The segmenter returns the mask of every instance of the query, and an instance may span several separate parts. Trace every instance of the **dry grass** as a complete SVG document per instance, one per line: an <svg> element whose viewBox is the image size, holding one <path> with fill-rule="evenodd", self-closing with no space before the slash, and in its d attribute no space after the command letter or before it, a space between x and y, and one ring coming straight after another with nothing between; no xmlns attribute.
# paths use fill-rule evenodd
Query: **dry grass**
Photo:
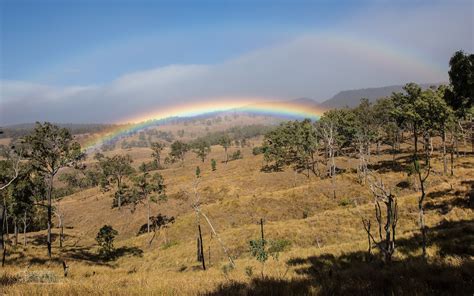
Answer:
<svg viewBox="0 0 474 296"><path fill-rule="evenodd" d="M65 246L60 250L56 240L53 250L54 258L49 262L45 255L44 232L30 233L28 247L11 249L0 278L3 285L3 292L9 295L78 295L88 294L137 295L254 294L363 294L371 288L374 294L387 292L376 281L389 281L388 286L394 294L405 294L413 290L415 294L443 291L449 294L449 281L461 286L452 291L473 293L472 267L474 234L473 213L467 202L474 181L473 156L457 158L456 177L442 177L440 160L435 161L434 172L428 183L429 194L426 203L426 221L430 242L427 263L416 259L420 255L416 200L419 194L410 188L396 187L399 182L409 180L403 171L383 170L384 181L393 188L399 199L400 221L397 229L399 241L394 266L390 270L376 262L365 263L366 236L360 221L360 215L373 215L372 197L366 187L356 183L356 175L349 169L356 165L355 161L339 157L337 166L347 170L337 177L337 198L332 197L330 180L297 176L296 185L292 170L274 173L261 173L262 156L252 156L250 146L242 149L244 158L226 164L218 162L218 170L212 173L209 161L202 163L189 152L185 165L175 164L162 171L168 187L168 201L153 206L153 212L176 216L176 222L165 233L161 233L148 248L149 235L135 236L140 226L146 222L146 209L142 205L132 214L126 207L121 210L111 208L112 197L94 188L77 193L62 200L61 206L65 214L66 238ZM210 247L211 256L207 271L202 271L196 259L196 233L195 216L183 191L190 191L197 164L202 168L202 180L199 187L203 203L202 209L210 218L235 259L237 267L233 270L222 269L228 263L215 237L211 237L209 227L203 226L206 261ZM259 236L257 220L265 218L265 231L267 239L288 239L292 246L280 255L278 261L270 259L265 268L266 279L258 279L261 266L248 253L248 241ZM110 224L120 232L115 246L121 251L118 260L103 263L97 256L94 239L99 228L105 223ZM25 271L31 272L53 272L58 281L51 284L18 280ZM132 154L136 163L150 160L148 148L121 152ZM223 160L225 151L220 147L213 147L210 159ZM371 158L372 164L386 164L392 156L385 154ZM62 260L66 260L70 267L69 277L62 278ZM421 283L418 287L412 282L406 284L401 276L410 276ZM247 276L251 267L254 276ZM353 277L353 281L343 280Z"/></svg>

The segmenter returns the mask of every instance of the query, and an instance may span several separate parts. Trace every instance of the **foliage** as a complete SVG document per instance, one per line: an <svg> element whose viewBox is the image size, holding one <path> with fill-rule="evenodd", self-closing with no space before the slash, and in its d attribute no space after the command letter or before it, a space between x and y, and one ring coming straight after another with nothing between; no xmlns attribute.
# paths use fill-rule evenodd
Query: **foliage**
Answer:
<svg viewBox="0 0 474 296"><path fill-rule="evenodd" d="M74 140L72 135L67 129L56 126L48 122L42 124L37 121L35 128L31 134L27 135L24 139L26 149L24 152L25 156L30 160L33 167L37 170L50 175L55 175L60 168L76 164L83 156L81 149L80 144Z"/></svg>
<svg viewBox="0 0 474 296"><path fill-rule="evenodd" d="M189 145L181 141L177 140L171 144L171 150L169 155L172 162L178 161L179 160L184 163L184 159L185 155L189 150Z"/></svg>
<svg viewBox="0 0 474 296"><path fill-rule="evenodd" d="M285 166L292 165L294 170L298 172L306 171L309 178L309 169L315 173L314 163L318 145L316 131L313 124L308 118L302 121L292 121L283 123L276 129L265 135L264 142L261 151L264 151L264 157L267 163L266 167L268 167L272 170L280 170Z"/></svg>
<svg viewBox="0 0 474 296"><path fill-rule="evenodd" d="M474 105L474 54L467 54L462 51L456 51L449 61L450 68L449 73L451 88L447 90L445 97L447 103L456 113L458 117L463 118L469 113L472 113L472 109Z"/></svg>
<svg viewBox="0 0 474 296"><path fill-rule="evenodd" d="M231 156L231 160L235 160L242 159L243 157L241 151L242 150L237 150L236 152L235 150Z"/></svg>
<svg viewBox="0 0 474 296"><path fill-rule="evenodd" d="M259 155L265 152L264 148L261 146L257 146L252 149L252 154L256 156L257 155Z"/></svg>
<svg viewBox="0 0 474 296"><path fill-rule="evenodd" d="M112 259L113 259L115 249L113 243L115 238L118 234L118 233L112 226L108 225L104 225L99 231L96 236L96 240L99 246L99 254L102 258L107 260Z"/></svg>
<svg viewBox="0 0 474 296"><path fill-rule="evenodd" d="M161 163L161 153L165 146L164 144L158 142L154 142L150 144L150 148L152 149L152 153L151 155L154 159L155 164L156 162L157 167L159 167Z"/></svg>
<svg viewBox="0 0 474 296"><path fill-rule="evenodd" d="M155 232L159 230L164 228L168 228L171 223L172 225L175 221L175 219L173 216L169 217L160 213L159 213L155 216L151 216L150 219L150 226L151 230ZM147 232L147 230L148 224L145 224L141 226L137 235L139 235Z"/></svg>
<svg viewBox="0 0 474 296"><path fill-rule="evenodd" d="M211 167L212 171L216 171L216 169L217 163L215 159L211 159Z"/></svg>
<svg viewBox="0 0 474 296"><path fill-rule="evenodd" d="M193 151L199 159L203 162L204 162L207 156L211 151L211 149L209 143L204 140L200 140L193 143Z"/></svg>
<svg viewBox="0 0 474 296"><path fill-rule="evenodd" d="M199 166L197 166L195 172L195 174L196 178L200 178L201 176L201 171Z"/></svg>

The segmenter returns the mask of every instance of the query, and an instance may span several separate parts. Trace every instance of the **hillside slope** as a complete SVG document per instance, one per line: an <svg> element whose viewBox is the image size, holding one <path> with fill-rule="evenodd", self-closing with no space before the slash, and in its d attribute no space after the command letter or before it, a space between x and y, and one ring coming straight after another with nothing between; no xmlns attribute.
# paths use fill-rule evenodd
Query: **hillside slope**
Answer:
<svg viewBox="0 0 474 296"><path fill-rule="evenodd" d="M94 295L101 291L116 295L145 294L175 295L205 293L218 295L253 294L294 295L322 293L329 294L337 288L325 285L331 283L349 291L362 293L365 285L371 284L371 277L390 275L376 275L373 265L365 265L363 258L367 247L367 235L362 227L361 216L373 217L372 197L367 186L356 183L356 175L352 170L356 165L356 160L343 157L337 158L337 165L343 172L336 178L337 194L333 199L330 179L308 178L289 171L266 173L259 170L263 160L262 155L252 156L251 147L242 147L243 159L222 163L224 152L221 147L214 146L209 157L218 160L217 170L212 172L208 160L204 164L189 153L184 165L174 164L161 171L166 181L168 201L153 205L152 214L162 213L177 219L168 229L159 232L150 245L152 234L137 235L138 230L146 221L146 207L141 205L133 212L128 208L111 208L111 193L102 193L95 187L64 198L57 206L64 214L66 245L60 250L57 238L53 247L54 260L48 268L61 275L61 261L66 260L70 266L70 276L54 285L13 285L6 288L6 294L46 294L65 295L86 293ZM440 162L436 161L433 174L428 183L428 198L426 202L426 223L429 228L429 265L412 260L420 255L417 203L418 193L402 185L412 180L402 171L383 171L380 175L398 197L400 221L397 228L398 248L395 256L398 268L427 269L427 275L413 275L423 291L432 285L428 275L434 273L437 282L444 277L449 281L458 282L457 273L468 273L472 265L466 265L474 254L474 213L468 202L474 179L474 160L472 156L457 158L456 177L441 177ZM207 269L204 273L196 259L196 216L191 206L193 199L194 171L199 164L202 174L197 189L203 210L237 264L235 269L229 268L226 256L217 238L212 234L209 226L201 217ZM29 246L13 250L7 259L8 272L15 273L27 266L32 270L42 270L46 261L45 232L28 234ZM261 266L249 254L249 240L258 238L260 234L258 222L262 217L265 222L265 235L268 240L289 243L277 260L270 259L263 270L269 281L257 281ZM111 224L119 233L115 244L119 251L117 260L110 262L99 261L94 237L103 224ZM324 277L316 271L330 269L334 272L348 259L361 269L343 277L356 278L361 282L338 282ZM373 166L386 164L392 155L383 154L370 159ZM405 155L398 155L396 167L405 167ZM149 159L145 148L134 156L141 156L140 161ZM404 279L393 278L393 285L400 287ZM437 270L441 266L452 275L445 276ZM407 283L404 289L414 288L413 284ZM460 285L460 292L471 288ZM279 287L271 293L271 287ZM381 291L379 286L372 291Z"/></svg>

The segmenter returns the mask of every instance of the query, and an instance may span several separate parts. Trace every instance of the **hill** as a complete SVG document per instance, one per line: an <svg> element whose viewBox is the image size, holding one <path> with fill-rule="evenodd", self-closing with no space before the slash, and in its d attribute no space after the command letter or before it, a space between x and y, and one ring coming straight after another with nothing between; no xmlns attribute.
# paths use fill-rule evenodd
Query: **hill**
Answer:
<svg viewBox="0 0 474 296"><path fill-rule="evenodd" d="M231 146L231 152L241 149L244 158L224 164L224 148L214 145L209 157L218 160L217 170L213 172L207 160L204 164L189 152L183 164L171 164L159 171L165 178L168 200L152 205L152 215L160 213L177 220L166 229L160 230L150 245L153 234L136 235L146 220L146 206L141 204L133 211L129 208L111 208L113 192L102 192L97 188L83 190L62 199L55 207L63 213L66 239L63 247L59 248L58 229L54 229L53 261L46 264L45 231L27 233L27 247L18 246L10 250L6 262L7 268L0 277L4 292L9 295L38 294L65 295L99 294L128 295L258 295L365 294L367 288L376 293L395 290L402 294L415 291L421 296L434 287L446 295L472 291L472 262L474 239L474 213L468 202L472 187L474 159L470 156L456 158L456 176L443 178L441 160L435 158L430 179L425 217L429 236L428 261L420 260L417 200L419 195L410 184L411 178L403 171L409 162L407 153L398 154L393 163L388 147L382 147L381 154L371 156L370 166L381 170L381 176L398 198L400 220L397 229L397 252L392 266L380 269L381 263L366 262L367 236L361 222L361 216L371 217L373 210L373 198L368 187L357 182L356 162L344 156L336 157L338 170L336 198L332 195L331 179L296 175L289 169L279 172L264 172L259 169L264 163L263 155L253 155L252 147L261 143L257 137L243 147ZM266 240L284 246L276 259L270 258L264 267L249 253L249 241L260 237L259 221L263 217ZM113 261L103 261L98 257L95 235L103 224L111 224L119 233L116 240L117 258ZM203 271L196 259L196 215L192 207L195 187L199 196L201 208L211 222L219 237L214 235L206 221L201 221L207 270ZM147 148L107 151L106 155L130 153L136 168L142 161L150 161L151 150ZM32 284L22 276L39 277L47 272L46 284ZM237 266L230 266L219 239L228 249ZM64 280L61 276L63 259L69 266L69 275ZM201 177L196 188L195 167L201 166Z"/></svg>
<svg viewBox="0 0 474 296"><path fill-rule="evenodd" d="M377 99L390 96L394 92L399 92L403 91L403 85L394 85L390 86L372 88L368 88L349 90L342 91L338 93L329 99L325 101L320 104L322 107L330 109L333 108L339 108L348 107L352 108L358 105L361 98L366 98L373 102ZM432 83L430 84L419 84L423 88L427 88L433 85L437 86L443 83Z"/></svg>

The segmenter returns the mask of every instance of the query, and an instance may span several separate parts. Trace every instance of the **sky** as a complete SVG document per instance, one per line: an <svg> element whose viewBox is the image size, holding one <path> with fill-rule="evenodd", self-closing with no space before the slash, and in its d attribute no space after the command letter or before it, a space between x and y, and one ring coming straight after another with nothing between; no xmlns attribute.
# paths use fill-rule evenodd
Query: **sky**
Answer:
<svg viewBox="0 0 474 296"><path fill-rule="evenodd" d="M461 0L401 1L377 0L366 1L232 0L207 1L81 0L0 0L0 125L39 121L83 123L90 122L105 123L127 121L154 110L165 110L177 104L184 106L204 102L289 100L304 97L322 101L342 90L402 84L412 81L420 83L435 83L448 81L448 60L457 49L473 53L474 43L473 30L474 2Z"/></svg>

